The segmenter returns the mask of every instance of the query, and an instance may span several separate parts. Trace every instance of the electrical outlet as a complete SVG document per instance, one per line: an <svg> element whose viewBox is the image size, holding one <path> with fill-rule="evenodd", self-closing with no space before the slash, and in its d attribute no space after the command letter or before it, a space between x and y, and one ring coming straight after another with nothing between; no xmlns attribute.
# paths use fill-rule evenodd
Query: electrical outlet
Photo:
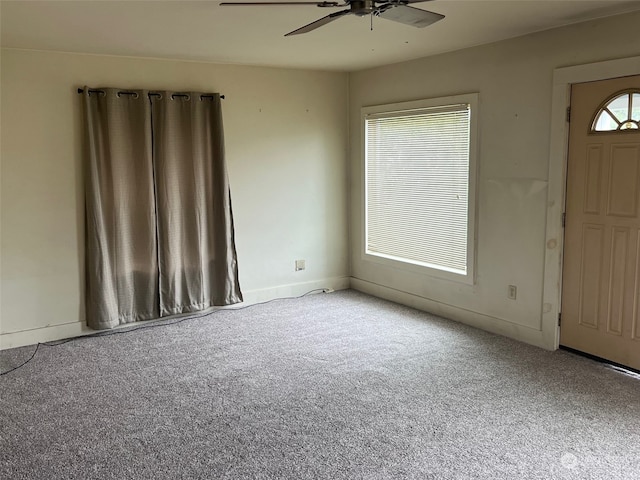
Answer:
<svg viewBox="0 0 640 480"><path fill-rule="evenodd" d="M295 263L295 271L298 271L305 270L305 260L296 260Z"/></svg>
<svg viewBox="0 0 640 480"><path fill-rule="evenodd" d="M508 298L512 300L516 300L517 296L517 286L513 285L509 285L508 288Z"/></svg>

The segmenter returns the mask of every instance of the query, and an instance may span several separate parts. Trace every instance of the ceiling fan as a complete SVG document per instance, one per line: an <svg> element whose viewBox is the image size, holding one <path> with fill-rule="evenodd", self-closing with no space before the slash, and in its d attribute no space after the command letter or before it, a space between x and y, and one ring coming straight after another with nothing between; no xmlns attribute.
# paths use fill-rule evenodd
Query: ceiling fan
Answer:
<svg viewBox="0 0 640 480"><path fill-rule="evenodd" d="M312 5L323 8L332 8L347 7L349 8L333 13L311 23L286 34L285 36L297 35L310 32L337 19L346 15L366 16L371 15L372 21L374 16L421 28L432 24L444 18L444 15L408 6L408 4L422 2L431 0L341 0L345 3L330 1L323 1L319 2L305 1L280 2L276 1L258 2L224 2L219 4L223 6L262 6L266 5L273 6Z"/></svg>

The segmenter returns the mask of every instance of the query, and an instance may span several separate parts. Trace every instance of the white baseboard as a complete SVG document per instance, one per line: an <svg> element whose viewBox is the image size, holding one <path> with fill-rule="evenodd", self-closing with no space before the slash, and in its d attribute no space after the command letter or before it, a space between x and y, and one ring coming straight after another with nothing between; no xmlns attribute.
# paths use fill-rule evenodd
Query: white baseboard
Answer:
<svg viewBox="0 0 640 480"><path fill-rule="evenodd" d="M350 288L350 277L334 277L332 278L300 283L284 285L257 290L243 292L244 301L242 305L249 305L279 298L296 297L315 290L325 289L342 290Z"/></svg>
<svg viewBox="0 0 640 480"><path fill-rule="evenodd" d="M74 322L20 331L4 333L0 333L0 350L46 342L98 333L89 328L82 322ZM340 290L350 288L350 277L334 277L314 281L285 285L262 289L243 292L244 302L239 305L246 306L279 298L296 297L315 290L327 289ZM128 327L136 325L134 322L123 326Z"/></svg>
<svg viewBox="0 0 640 480"><path fill-rule="evenodd" d="M434 300L393 289L388 287L376 284L352 277L350 285L353 289L381 298L424 311L477 328L549 350L554 350L555 346L549 344L548 339L544 338L542 331L513 323L480 313L438 302Z"/></svg>
<svg viewBox="0 0 640 480"><path fill-rule="evenodd" d="M96 331L89 328L82 322L78 321L69 323L56 325L51 325L39 328L0 334L0 350L13 348L45 342L53 341L96 333Z"/></svg>
<svg viewBox="0 0 640 480"><path fill-rule="evenodd" d="M429 299L351 277L334 277L332 278L247 291L244 292L245 306L280 298L296 297L317 289L327 289L340 290L351 288L381 298L422 310L484 330L553 351L554 347L544 340L543 332L479 313L442 303ZM88 328L82 321L68 323L21 331L0 334L0 350L96 333L96 331ZM129 323L126 327L136 325Z"/></svg>

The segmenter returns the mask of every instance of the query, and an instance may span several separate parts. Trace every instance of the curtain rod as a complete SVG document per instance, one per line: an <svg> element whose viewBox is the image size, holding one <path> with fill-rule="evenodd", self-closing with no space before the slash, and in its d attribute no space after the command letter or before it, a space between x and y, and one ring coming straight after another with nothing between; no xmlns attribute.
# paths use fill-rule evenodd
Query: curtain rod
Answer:
<svg viewBox="0 0 640 480"><path fill-rule="evenodd" d="M87 92L92 93L105 93L104 90L95 89L91 89ZM120 91L119 94L132 95L137 94L136 92L126 91ZM160 93L150 92L147 94L150 96L155 96L160 97L161 95ZM184 97L188 97L188 94L181 94L174 94L171 96ZM201 98L214 98L213 95L201 95ZM78 94L82 94L85 90L81 88L78 88L77 91ZM220 99L225 99L225 95L220 95Z"/></svg>

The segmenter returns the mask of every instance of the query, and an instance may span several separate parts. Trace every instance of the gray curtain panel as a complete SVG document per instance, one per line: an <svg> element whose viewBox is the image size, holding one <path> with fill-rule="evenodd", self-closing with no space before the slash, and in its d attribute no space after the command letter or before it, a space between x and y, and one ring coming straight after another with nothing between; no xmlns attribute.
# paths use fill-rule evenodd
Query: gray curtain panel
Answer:
<svg viewBox="0 0 640 480"><path fill-rule="evenodd" d="M160 312L162 316L201 310L214 305L228 305L243 301L239 284L230 191L224 151L224 139L220 95L203 95L199 93L178 94L159 92L161 96L152 96L153 142L157 200L160 283Z"/></svg>
<svg viewBox="0 0 640 480"><path fill-rule="evenodd" d="M120 95L117 89L100 89L105 93L91 93L85 88L83 94L87 141L85 171L86 225L86 310L87 324L94 329L110 328L120 324L158 317L158 279L155 205L153 176L150 105L146 91L135 91L133 95Z"/></svg>
<svg viewBox="0 0 640 480"><path fill-rule="evenodd" d="M197 93L176 96L169 91L150 96L148 91L133 91L134 95L125 94L117 89L99 89L102 93L90 93L85 86L84 93L87 139L86 191L87 233L86 260L87 277L86 296L87 324L93 328L101 329L135 321L200 310L217 305L227 305L241 302L230 195L225 159L220 99L219 95L202 96Z"/></svg>

